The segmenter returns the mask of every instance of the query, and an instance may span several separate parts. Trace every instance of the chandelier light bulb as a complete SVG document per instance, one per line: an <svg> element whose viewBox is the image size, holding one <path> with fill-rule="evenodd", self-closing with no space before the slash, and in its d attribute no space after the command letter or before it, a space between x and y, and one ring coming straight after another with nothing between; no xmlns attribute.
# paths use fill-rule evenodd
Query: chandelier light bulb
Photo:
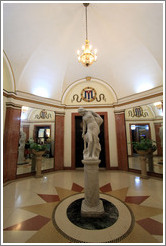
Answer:
<svg viewBox="0 0 166 246"><path fill-rule="evenodd" d="M96 48L93 52L91 49L92 45L89 44L89 40L86 39L85 41L85 45L82 47L84 48L81 53L77 53L78 57L78 61L82 63L83 65L88 67L90 65L95 61L97 60L97 54L96 56L97 50Z"/></svg>

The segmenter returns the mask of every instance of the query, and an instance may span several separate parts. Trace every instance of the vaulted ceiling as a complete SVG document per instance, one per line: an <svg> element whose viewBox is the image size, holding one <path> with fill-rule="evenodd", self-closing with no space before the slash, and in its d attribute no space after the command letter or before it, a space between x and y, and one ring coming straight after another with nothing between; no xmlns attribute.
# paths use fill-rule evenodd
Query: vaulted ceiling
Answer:
<svg viewBox="0 0 166 246"><path fill-rule="evenodd" d="M16 91L20 91L57 100L61 100L63 94L67 87L76 81L89 76L104 81L112 87L116 94L118 99L157 87L162 85L163 79L163 3L159 2L140 3L136 2L128 3L111 3L91 2L88 8L88 37L91 43L98 51L98 58L96 62L87 68L77 61L77 50L81 48L85 41L85 8L81 2L72 3L70 2L34 2L32 3L20 2L14 3L3 2L3 45L4 53L7 57L13 70Z"/></svg>

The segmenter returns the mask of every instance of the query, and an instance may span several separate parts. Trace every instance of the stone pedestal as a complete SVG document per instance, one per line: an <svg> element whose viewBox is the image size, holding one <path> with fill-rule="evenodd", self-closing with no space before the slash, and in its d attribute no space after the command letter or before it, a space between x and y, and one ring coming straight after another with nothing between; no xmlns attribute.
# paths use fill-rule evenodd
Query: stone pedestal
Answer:
<svg viewBox="0 0 166 246"><path fill-rule="evenodd" d="M148 178L149 178L147 174L146 161L147 155L152 151L148 150L136 150L136 152L140 155L141 169L141 178L147 179Z"/></svg>
<svg viewBox="0 0 166 246"><path fill-rule="evenodd" d="M36 178L44 177L43 176L42 172L41 174L42 160L42 155L46 152L44 151L38 151L32 150L32 151L35 155L36 159L35 157L36 161Z"/></svg>
<svg viewBox="0 0 166 246"><path fill-rule="evenodd" d="M104 212L103 202L99 199L99 181L98 172L100 160L82 160L82 162L84 165L84 180L85 194L85 198L82 202L81 209L81 214L82 216L91 217L97 217L103 214Z"/></svg>
<svg viewBox="0 0 166 246"><path fill-rule="evenodd" d="M148 179L146 178L150 178L147 176L146 161L146 157L144 156L140 156L141 166L141 178Z"/></svg>

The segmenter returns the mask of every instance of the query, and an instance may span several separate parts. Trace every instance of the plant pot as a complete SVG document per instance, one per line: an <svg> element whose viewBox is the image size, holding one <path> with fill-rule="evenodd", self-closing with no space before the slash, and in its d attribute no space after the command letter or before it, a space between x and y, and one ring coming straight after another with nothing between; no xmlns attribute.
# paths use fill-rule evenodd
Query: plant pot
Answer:
<svg viewBox="0 0 166 246"><path fill-rule="evenodd" d="M136 151L139 155L143 155L144 156L149 154L150 152L151 154L151 150L149 149L147 150L136 150Z"/></svg>
<svg viewBox="0 0 166 246"><path fill-rule="evenodd" d="M35 157L36 161L36 178L42 177L44 175L41 173L42 161L42 156L45 152L45 150L43 151L37 151L33 149L32 150L33 155L34 154L36 158Z"/></svg>

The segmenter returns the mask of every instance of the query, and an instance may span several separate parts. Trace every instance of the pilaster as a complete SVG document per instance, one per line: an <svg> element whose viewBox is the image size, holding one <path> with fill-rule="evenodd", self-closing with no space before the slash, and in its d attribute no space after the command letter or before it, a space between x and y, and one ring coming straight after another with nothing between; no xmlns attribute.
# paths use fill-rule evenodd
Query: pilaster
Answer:
<svg viewBox="0 0 166 246"><path fill-rule="evenodd" d="M4 131L3 148L3 174L4 182L15 179L16 177L17 166L18 150L19 141L20 129L21 108L22 107L11 103L6 103L6 115Z"/></svg>
<svg viewBox="0 0 166 246"><path fill-rule="evenodd" d="M60 170L64 169L64 115L65 117L64 113L60 113L56 112L55 115L55 153L54 151L55 157L55 167L54 165L55 170Z"/></svg>
<svg viewBox="0 0 166 246"><path fill-rule="evenodd" d="M118 168L121 170L127 171L128 169L128 162L127 145L126 131L125 122L125 111L123 110L119 111L115 111L115 121L116 129L117 143L118 161Z"/></svg>

